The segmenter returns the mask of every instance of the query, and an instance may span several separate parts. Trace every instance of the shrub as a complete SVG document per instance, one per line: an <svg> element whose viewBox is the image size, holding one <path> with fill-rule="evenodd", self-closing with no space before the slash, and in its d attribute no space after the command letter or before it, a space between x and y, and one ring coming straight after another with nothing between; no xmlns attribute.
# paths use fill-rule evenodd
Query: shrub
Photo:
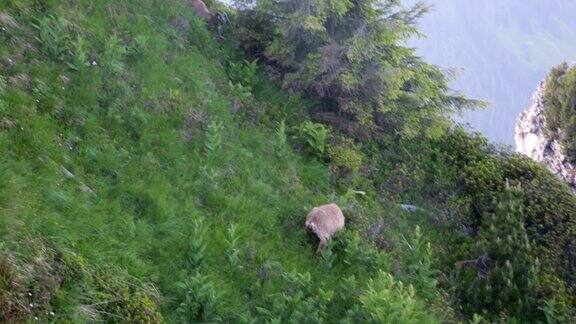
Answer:
<svg viewBox="0 0 576 324"><path fill-rule="evenodd" d="M48 321L52 316L48 315L53 311L52 305L55 301L63 283L67 278L67 270L55 251L47 247L41 242L27 242L27 247L33 250L29 257L17 257L11 253L0 243L0 321L15 322L25 322L34 318Z"/></svg>
<svg viewBox="0 0 576 324"><path fill-rule="evenodd" d="M38 32L37 41L41 44L43 49L48 56L55 61L63 61L68 54L70 43L69 23L66 19L62 17L47 16L40 19L36 25L34 26Z"/></svg>
<svg viewBox="0 0 576 324"><path fill-rule="evenodd" d="M351 140L343 140L342 143L335 145L329 147L327 151L328 156L330 160L331 165L337 170L339 174L356 174L360 169L362 165L363 161L363 156L361 152L356 148Z"/></svg>
<svg viewBox="0 0 576 324"><path fill-rule="evenodd" d="M538 293L539 260L534 254L524 224L524 212L522 191L517 188L506 189L494 212L484 217L482 227L479 233L477 258L467 261L460 262L462 277L465 281L462 288L464 299L471 312L484 313L490 316L497 314L507 314L517 318L532 319L536 318L536 297Z"/></svg>
<svg viewBox="0 0 576 324"><path fill-rule="evenodd" d="M576 199L569 188L542 166L525 157L494 149L481 137L468 135L462 130L457 129L446 135L438 145L441 149L440 154L447 154L449 162L458 170L453 179L458 185L458 202L466 206L462 211L454 215L454 222L466 226L466 233L472 242L481 240L477 235L482 229L487 217L496 213L506 213L505 208L511 204L521 209L519 221L524 228L534 254L538 255L541 266L537 276L539 281L546 282L541 285L540 298L554 298L573 305L575 299L570 297L576 288L574 273L576 262L573 246L576 246ZM508 202L510 193L506 189L506 184L522 187L522 194L513 198L513 203ZM464 249L452 249L458 253L448 253L449 265L457 261L453 257L466 257L460 254ZM494 201L494 197L500 197L501 201Z"/></svg>
<svg viewBox="0 0 576 324"><path fill-rule="evenodd" d="M101 269L94 272L92 276L96 289L92 294L93 306L96 310L95 314L100 314L103 320L112 322L163 323L163 318L158 308L160 297L159 293L154 286L139 283L136 279L120 271L112 269Z"/></svg>
<svg viewBox="0 0 576 324"><path fill-rule="evenodd" d="M321 289L317 289L311 277L310 273L299 273L294 271L283 274L284 287L283 291L268 296L268 301L266 306L261 306L257 308L261 320L274 322L315 323L327 321L327 305L333 297L333 291L325 291Z"/></svg>
<svg viewBox="0 0 576 324"><path fill-rule="evenodd" d="M410 286L406 286L401 282L394 279L391 274L381 271L375 278L370 280L366 290L359 297L359 304L347 313L347 317L344 322L351 323L357 322L372 323L435 323L439 322L426 310L416 297L416 293L414 287Z"/></svg>

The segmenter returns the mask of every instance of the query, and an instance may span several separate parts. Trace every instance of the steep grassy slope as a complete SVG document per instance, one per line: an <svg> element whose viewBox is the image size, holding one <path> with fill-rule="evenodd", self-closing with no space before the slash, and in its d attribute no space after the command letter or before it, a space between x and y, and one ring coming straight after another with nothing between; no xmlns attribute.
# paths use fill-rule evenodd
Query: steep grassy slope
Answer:
<svg viewBox="0 0 576 324"><path fill-rule="evenodd" d="M377 140L358 142L308 119L308 112L320 104L303 93L286 94L261 67L238 52L232 31L225 42L217 42L216 32L195 17L185 1L134 0L54 1L0 1L0 321L107 322L329 322L420 323L482 321L476 312L490 320L570 319L574 314L576 219L576 201L569 190L541 167L523 158L493 149L482 137L470 135L457 128L432 138L418 135L427 131L414 128L414 138L383 132ZM315 255L317 240L303 230L303 222L310 207L329 202L338 202L347 217L346 230L338 234L322 257ZM516 245L523 253L516 253L498 239L509 232L522 240ZM399 203L418 203L418 211L410 213L397 207ZM490 268L466 267L476 260L489 260ZM492 219L511 225L490 233ZM507 184L523 189L511 194Z"/></svg>
<svg viewBox="0 0 576 324"><path fill-rule="evenodd" d="M350 231L334 248L338 253L320 260L314 254L316 242L307 237L302 227L309 207L334 200L355 208L349 215L349 229L359 228L368 217L384 219L390 215L368 197L362 205L333 191L326 166L314 159L296 155L286 141L286 134L275 130L267 115L296 117L305 104L298 99L284 96L254 76L253 94L229 82L234 56L227 45L219 45L183 1L87 1L67 2L5 1L0 4L0 152L0 319L19 320L38 318L43 320L186 321L272 319L308 321L343 317L382 316L434 321L434 316L425 312L412 291L383 272L389 270L391 255L378 252L358 238L357 231ZM392 304L380 315L363 315L361 306L388 299ZM429 254L419 250L414 262ZM232 114L242 96L240 113ZM236 70L247 65L237 60Z"/></svg>

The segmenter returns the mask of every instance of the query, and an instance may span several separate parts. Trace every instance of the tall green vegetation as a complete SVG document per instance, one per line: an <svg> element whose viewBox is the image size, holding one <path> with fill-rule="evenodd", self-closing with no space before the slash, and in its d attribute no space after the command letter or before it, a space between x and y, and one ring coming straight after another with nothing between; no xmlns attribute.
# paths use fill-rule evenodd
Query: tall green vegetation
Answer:
<svg viewBox="0 0 576 324"><path fill-rule="evenodd" d="M379 250L363 238L359 223L388 215L374 197L357 200L336 189L330 180L327 157L356 173L361 163L360 152L334 150L329 127L311 122L299 112L310 104L296 95L285 95L261 74L259 65L235 52L232 35L221 45L202 20L196 17L185 1L109 0L68 2L0 1L0 226L0 321L85 322L264 322L275 321L332 322L343 319L397 317L407 321L442 318L443 312L423 313L427 300L418 292L419 276L392 276L391 253ZM301 226L310 207L332 201L340 202L349 212L349 234L336 239L330 252L319 260L314 253L316 241L308 239ZM406 267L416 268L417 258L405 263ZM441 304L442 294L432 297ZM356 153L350 163L345 156Z"/></svg>
<svg viewBox="0 0 576 324"><path fill-rule="evenodd" d="M469 306L477 313L494 314L507 314L520 317L525 320L531 318L537 310L535 303L538 289L539 261L531 246L525 226L522 191L518 188L507 188L499 202L495 202L495 211L484 216L482 225L479 232L477 248L478 258L466 261L460 262L459 266L463 269L461 275L466 282L463 286L462 292Z"/></svg>
<svg viewBox="0 0 576 324"><path fill-rule="evenodd" d="M548 133L551 138L559 140L570 162L576 163L576 67L571 67L565 63L553 69L547 79L546 90L544 98L545 111Z"/></svg>
<svg viewBox="0 0 576 324"><path fill-rule="evenodd" d="M183 1L127 0L41 2L31 1L0 1L0 161L0 321L107 322L374 322L430 323L489 320L568 321L574 318L576 199L554 176L533 162L491 147L485 139L448 126L446 113L471 101L449 95L445 76L401 45L405 38L416 33L412 22L425 11L422 5L403 10L398 1L259 1L252 8L230 13L238 25L228 29L222 43ZM346 230L337 234L322 257L314 254L317 241L302 229L306 213L315 205L337 201L347 217ZM486 255L488 268L456 266ZM334 47L339 53L329 67L320 54ZM404 202L419 205L412 213L397 207ZM237 51L236 36L251 58ZM355 136L367 128L369 136Z"/></svg>

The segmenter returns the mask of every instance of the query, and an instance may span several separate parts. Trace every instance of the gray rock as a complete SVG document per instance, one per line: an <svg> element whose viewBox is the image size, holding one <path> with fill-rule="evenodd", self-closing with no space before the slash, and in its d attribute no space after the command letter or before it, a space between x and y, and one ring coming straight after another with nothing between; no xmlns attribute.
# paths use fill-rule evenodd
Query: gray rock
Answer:
<svg viewBox="0 0 576 324"><path fill-rule="evenodd" d="M546 82L542 81L533 97L531 106L520 114L515 127L515 139L517 152L525 155L536 161L545 165L548 169L562 180L569 184L573 191L576 191L576 166L570 163L563 152L564 151L558 140L549 140L546 135L547 126L544 111L545 109L543 101L546 89Z"/></svg>
<svg viewBox="0 0 576 324"><path fill-rule="evenodd" d="M399 204L399 207L404 210L410 212L415 212L419 210L419 208L417 206L409 204Z"/></svg>

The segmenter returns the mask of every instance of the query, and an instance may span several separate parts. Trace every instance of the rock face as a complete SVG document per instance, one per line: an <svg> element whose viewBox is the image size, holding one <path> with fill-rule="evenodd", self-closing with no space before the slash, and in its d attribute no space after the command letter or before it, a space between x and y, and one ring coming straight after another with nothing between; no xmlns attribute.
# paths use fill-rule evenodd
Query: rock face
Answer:
<svg viewBox="0 0 576 324"><path fill-rule="evenodd" d="M533 97L531 106L520 114L515 127L515 139L517 152L524 154L536 161L544 164L548 169L570 185L572 190L576 192L576 166L568 162L563 149L558 140L551 140L547 138L546 133L547 126L544 111L545 107L543 101L546 88L546 82L542 81Z"/></svg>

